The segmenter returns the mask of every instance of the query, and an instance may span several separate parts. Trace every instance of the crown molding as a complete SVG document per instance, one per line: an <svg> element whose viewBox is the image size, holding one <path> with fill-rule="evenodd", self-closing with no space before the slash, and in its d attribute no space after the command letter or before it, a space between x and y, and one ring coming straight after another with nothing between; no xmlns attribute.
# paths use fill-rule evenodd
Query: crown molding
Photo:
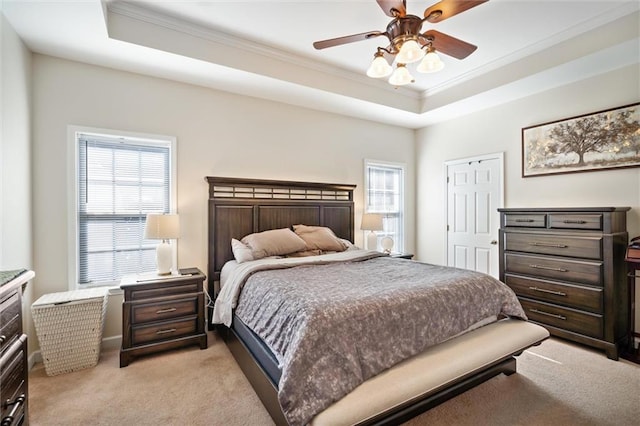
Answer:
<svg viewBox="0 0 640 426"><path fill-rule="evenodd" d="M118 2L107 2L107 8L108 12L134 19L216 43L255 55L260 55L286 63L316 71L384 91L395 96L401 95L416 100L420 100L422 96L420 91L404 87L395 87L381 81L372 79L368 77L364 78L360 74L303 56L294 54L273 46L245 39L231 34L195 23L176 18L153 9L130 3Z"/></svg>

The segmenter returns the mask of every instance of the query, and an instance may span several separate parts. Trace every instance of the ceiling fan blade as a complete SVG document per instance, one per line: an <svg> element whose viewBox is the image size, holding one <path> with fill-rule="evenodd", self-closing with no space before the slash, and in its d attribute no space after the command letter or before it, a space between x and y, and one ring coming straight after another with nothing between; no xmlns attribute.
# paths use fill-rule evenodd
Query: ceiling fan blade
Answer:
<svg viewBox="0 0 640 426"><path fill-rule="evenodd" d="M464 59L476 50L478 46L476 46L435 30L429 30L421 35L424 37L432 40L432 45L437 51L458 59Z"/></svg>
<svg viewBox="0 0 640 426"><path fill-rule="evenodd" d="M346 36L325 40L313 42L313 46L318 50L345 44L358 41L366 40L370 38L377 37L382 35L386 35L386 33L378 31L372 31L368 32Z"/></svg>
<svg viewBox="0 0 640 426"><path fill-rule="evenodd" d="M378 4L384 12L387 15L391 17L404 17L406 14L406 0L376 0ZM394 14L394 10L397 11Z"/></svg>
<svg viewBox="0 0 640 426"><path fill-rule="evenodd" d="M465 11L488 1L489 0L443 0L424 10L425 21L426 20L432 23L436 23L456 15Z"/></svg>

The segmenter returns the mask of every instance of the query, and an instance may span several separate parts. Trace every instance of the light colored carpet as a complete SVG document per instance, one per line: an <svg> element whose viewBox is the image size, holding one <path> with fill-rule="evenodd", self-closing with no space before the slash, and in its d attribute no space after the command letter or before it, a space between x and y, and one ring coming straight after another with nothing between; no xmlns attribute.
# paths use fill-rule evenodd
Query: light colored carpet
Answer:
<svg viewBox="0 0 640 426"><path fill-rule="evenodd" d="M209 334L209 349L199 350L196 346L136 359L127 368L119 369L119 352L114 350L103 353L98 366L77 372L50 377L46 376L43 365L36 365L30 374L30 422L33 426L50 425L273 425L270 418L224 344L215 334ZM640 417L640 366L623 360L617 362L607 359L603 353L555 339L549 339L538 347L530 349L518 358L518 374L508 376L500 375L408 422L406 426L437 425L638 425Z"/></svg>

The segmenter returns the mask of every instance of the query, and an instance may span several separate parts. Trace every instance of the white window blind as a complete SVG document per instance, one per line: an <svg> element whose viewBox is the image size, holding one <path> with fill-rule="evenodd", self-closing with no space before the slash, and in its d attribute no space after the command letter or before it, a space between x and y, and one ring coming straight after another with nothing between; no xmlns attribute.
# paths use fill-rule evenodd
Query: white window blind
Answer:
<svg viewBox="0 0 640 426"><path fill-rule="evenodd" d="M404 165L365 160L365 213L378 213L383 215L383 231L378 231L378 245L381 238L388 236L394 240L393 252L400 252L404 251Z"/></svg>
<svg viewBox="0 0 640 426"><path fill-rule="evenodd" d="M119 281L123 275L156 270L155 249L158 242L143 239L146 213L169 213L171 204L171 143L167 141L143 141L132 138L85 134L78 135L77 211L78 285L109 285Z"/></svg>

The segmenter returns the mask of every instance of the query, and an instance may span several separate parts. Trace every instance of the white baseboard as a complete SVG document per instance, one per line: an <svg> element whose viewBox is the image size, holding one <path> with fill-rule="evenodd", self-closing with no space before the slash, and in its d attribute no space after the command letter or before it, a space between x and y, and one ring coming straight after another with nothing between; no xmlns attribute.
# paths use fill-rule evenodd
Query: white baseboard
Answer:
<svg viewBox="0 0 640 426"><path fill-rule="evenodd" d="M122 335L120 335L101 339L101 352L121 348ZM33 368L35 364L43 362L41 351L37 350L38 351L34 351L28 359L28 367L30 371Z"/></svg>

